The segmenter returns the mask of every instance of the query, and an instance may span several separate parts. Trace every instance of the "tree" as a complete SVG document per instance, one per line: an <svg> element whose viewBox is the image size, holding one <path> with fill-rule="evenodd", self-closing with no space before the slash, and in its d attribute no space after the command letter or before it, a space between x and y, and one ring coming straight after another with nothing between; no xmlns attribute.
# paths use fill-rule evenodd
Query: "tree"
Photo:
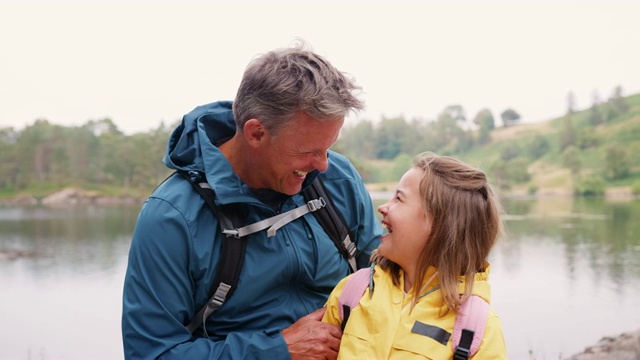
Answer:
<svg viewBox="0 0 640 360"><path fill-rule="evenodd" d="M495 129L495 121L493 115L489 109L483 109L478 112L474 118L473 123L479 127L479 134L477 140L479 144L483 144L490 141L490 132Z"/></svg>
<svg viewBox="0 0 640 360"><path fill-rule="evenodd" d="M450 105L446 107L443 111L443 113L448 115L449 117L455 121L458 126L462 127L466 126L467 119L466 116L466 112L462 106L457 104L455 105Z"/></svg>
<svg viewBox="0 0 640 360"><path fill-rule="evenodd" d="M568 168L573 176L578 176L582 168L582 162L580 159L579 152L575 146L570 146L565 149L562 154L562 163L565 168Z"/></svg>
<svg viewBox="0 0 640 360"><path fill-rule="evenodd" d="M567 114L573 114L575 111L576 105L576 101L575 96L573 92L569 92L567 96Z"/></svg>
<svg viewBox="0 0 640 360"><path fill-rule="evenodd" d="M517 143L513 142L508 142L510 143L505 144L500 152L500 156L501 160L506 161L508 161L517 158L520 154L520 149Z"/></svg>
<svg viewBox="0 0 640 360"><path fill-rule="evenodd" d="M626 177L629 173L630 169L630 163L628 153L625 147L619 144L612 144L607 147L605 151L605 173L606 177L613 180L622 178Z"/></svg>
<svg viewBox="0 0 640 360"><path fill-rule="evenodd" d="M577 146L577 132L573 124L572 117L568 115L563 119L563 127L561 130L559 135L560 149L562 151L571 146Z"/></svg>
<svg viewBox="0 0 640 360"><path fill-rule="evenodd" d="M594 92L592 99L592 105L589 111L588 117L587 119L589 124L593 126L596 126L602 124L604 120L599 108L600 103L600 99L598 93Z"/></svg>
<svg viewBox="0 0 640 360"><path fill-rule="evenodd" d="M501 113L501 118L505 127L514 125L518 123L520 123L519 122L521 118L520 114L516 111L510 108L507 109Z"/></svg>
<svg viewBox="0 0 640 360"><path fill-rule="evenodd" d="M404 118L399 117L397 118L383 118L378 129L376 138L377 142L377 149L376 154L378 159L393 159L402 152L403 146L403 141L411 134L412 130L404 119Z"/></svg>
<svg viewBox="0 0 640 360"><path fill-rule="evenodd" d="M349 155L364 159L373 159L376 155L376 142L372 141L376 135L371 121L365 120L361 120L354 125L344 128L339 142L341 146Z"/></svg>
<svg viewBox="0 0 640 360"><path fill-rule="evenodd" d="M17 184L17 175L19 160L16 144L18 133L13 128L9 127L10 128L0 128L0 187L14 188Z"/></svg>
<svg viewBox="0 0 640 360"><path fill-rule="evenodd" d="M543 156L550 150L550 146L547 138L537 133L531 140L527 146L527 150L530 157L535 160Z"/></svg>
<svg viewBox="0 0 640 360"><path fill-rule="evenodd" d="M626 98L622 94L623 91L621 86L617 86L614 90L613 94L609 101L611 104L613 110L617 115L621 115L627 113L629 109L629 105L627 103Z"/></svg>

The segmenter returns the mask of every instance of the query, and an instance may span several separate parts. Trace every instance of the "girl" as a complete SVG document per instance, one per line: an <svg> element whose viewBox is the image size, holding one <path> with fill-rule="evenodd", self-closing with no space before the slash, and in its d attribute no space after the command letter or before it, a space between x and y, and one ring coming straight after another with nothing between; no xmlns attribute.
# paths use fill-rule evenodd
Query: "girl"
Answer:
<svg viewBox="0 0 640 360"><path fill-rule="evenodd" d="M491 190L484 173L453 158L426 153L414 157L413 167L402 176L393 198L377 209L383 218L381 224L389 230L381 239L380 247L372 254L372 269L368 285L357 307L352 310L343 332L339 354L340 359L385 359L394 358L453 359L452 335L457 316L468 311L461 311L462 305L474 295L489 303L490 289L488 281L489 265L485 259L502 231L501 206ZM479 347L473 359L506 359L506 350L499 318L491 309L482 320L486 322L483 337L474 342ZM329 297L323 321L336 325L342 324L339 297L351 275L339 283Z"/></svg>

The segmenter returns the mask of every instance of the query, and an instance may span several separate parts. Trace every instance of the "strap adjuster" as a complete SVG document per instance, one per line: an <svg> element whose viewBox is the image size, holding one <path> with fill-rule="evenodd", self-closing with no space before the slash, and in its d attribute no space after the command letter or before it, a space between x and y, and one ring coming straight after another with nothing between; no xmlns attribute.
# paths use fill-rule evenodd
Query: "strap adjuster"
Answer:
<svg viewBox="0 0 640 360"><path fill-rule="evenodd" d="M310 212L313 212L326 206L326 202L325 202L324 198L320 197L320 198L312 200L308 202L307 201L307 206Z"/></svg>

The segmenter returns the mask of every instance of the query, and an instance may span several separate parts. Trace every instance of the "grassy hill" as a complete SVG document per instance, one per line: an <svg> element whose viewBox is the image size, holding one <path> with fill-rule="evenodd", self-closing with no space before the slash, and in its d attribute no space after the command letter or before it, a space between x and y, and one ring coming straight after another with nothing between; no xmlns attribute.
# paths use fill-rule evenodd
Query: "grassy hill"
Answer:
<svg viewBox="0 0 640 360"><path fill-rule="evenodd" d="M522 124L498 128L491 132L491 141L464 153L450 153L445 150L438 153L454 156L486 171L490 177L492 183L504 193L515 195L571 195L579 189L594 187L602 190L595 195L604 194L608 196L622 195L626 196L640 193L640 93L625 98L628 110L620 115L609 115L609 119L598 124L594 119L593 111L596 111L602 115L609 111L609 104L602 104L593 109L587 109L543 122ZM398 164L378 161L366 163L381 173ZM618 160L626 164L627 171L623 176L613 175L611 169ZM379 185L371 185L371 189L388 189L393 184ZM562 146L570 142L573 146Z"/></svg>

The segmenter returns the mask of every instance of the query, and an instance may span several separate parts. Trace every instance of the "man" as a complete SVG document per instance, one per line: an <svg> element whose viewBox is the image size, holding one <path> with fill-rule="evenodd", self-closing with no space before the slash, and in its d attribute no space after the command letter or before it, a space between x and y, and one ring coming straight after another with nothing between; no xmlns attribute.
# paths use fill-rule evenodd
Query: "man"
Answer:
<svg viewBox="0 0 640 360"><path fill-rule="evenodd" d="M349 273L350 266L313 215L307 214L288 223L268 237L266 230L249 235L240 279L233 295L204 321L204 325L192 334L186 327L207 302L221 255L222 234L218 222L201 197L184 177L174 175L158 187L142 207L133 236L124 287L122 327L125 358L144 358L181 359L252 358L335 359L341 336L341 329L321 322L325 300L338 281ZM356 256L359 267L366 266L372 250L378 246L381 230L369 196L359 175L346 158L328 149L337 139L345 117L350 111L362 109L363 103L352 94L358 87L323 58L301 46L270 52L249 63L234 102L218 102L198 107L185 116L170 138L164 162L171 169L202 172L215 192L218 205L236 204L249 225L306 204L300 192L320 175L337 209L345 219L358 249Z"/></svg>

